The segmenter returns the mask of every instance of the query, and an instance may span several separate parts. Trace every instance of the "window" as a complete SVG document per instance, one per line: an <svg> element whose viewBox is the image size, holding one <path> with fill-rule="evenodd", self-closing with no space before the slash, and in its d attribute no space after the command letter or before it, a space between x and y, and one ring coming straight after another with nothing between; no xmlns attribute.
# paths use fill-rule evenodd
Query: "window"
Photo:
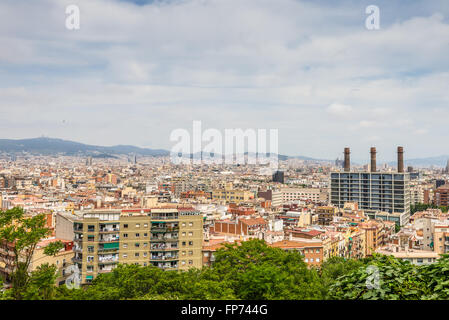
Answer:
<svg viewBox="0 0 449 320"><path fill-rule="evenodd" d="M144 252L143 255L145 257L147 257L147 252Z"/></svg>
<svg viewBox="0 0 449 320"><path fill-rule="evenodd" d="M209 252L205 252L204 255L204 257L208 257L209 256Z"/></svg>
<svg viewBox="0 0 449 320"><path fill-rule="evenodd" d="M88 232L94 232L95 230L95 226L93 225L88 225Z"/></svg>
<svg viewBox="0 0 449 320"><path fill-rule="evenodd" d="M148 246L148 243L144 242L146 243L143 243L143 246L146 247Z"/></svg>
<svg viewBox="0 0 449 320"><path fill-rule="evenodd" d="M87 266L87 272L93 272L94 271L94 267L92 266Z"/></svg>
<svg viewBox="0 0 449 320"><path fill-rule="evenodd" d="M94 246L88 246L88 252L92 253L93 251L94 253Z"/></svg>
<svg viewBox="0 0 449 320"><path fill-rule="evenodd" d="M193 260L189 260L189 265L192 265L193 264Z"/></svg>
<svg viewBox="0 0 449 320"><path fill-rule="evenodd" d="M186 251L182 251L182 255L185 256L186 255Z"/></svg>
<svg viewBox="0 0 449 320"><path fill-rule="evenodd" d="M189 241L189 246L192 246L193 245L193 241Z"/></svg>
<svg viewBox="0 0 449 320"><path fill-rule="evenodd" d="M316 249L316 253L320 253L320 249Z"/></svg>
<svg viewBox="0 0 449 320"><path fill-rule="evenodd" d="M316 258L316 262L320 262L320 259L318 258Z"/></svg>
<svg viewBox="0 0 449 320"><path fill-rule="evenodd" d="M189 255L193 255L193 251L189 251Z"/></svg>
<svg viewBox="0 0 449 320"><path fill-rule="evenodd" d="M135 243L135 247L138 247L136 248L140 247L140 244L139 243Z"/></svg>
<svg viewBox="0 0 449 320"><path fill-rule="evenodd" d="M128 248L128 244L123 244L123 248Z"/></svg>
<svg viewBox="0 0 449 320"><path fill-rule="evenodd" d="M146 222L144 225L144 228L147 228L148 226L148 224Z"/></svg>
<svg viewBox="0 0 449 320"><path fill-rule="evenodd" d="M140 224L136 224L136 228L140 228Z"/></svg>
<svg viewBox="0 0 449 320"><path fill-rule="evenodd" d="M186 222L182 223L182 227L186 227L186 223L184 223Z"/></svg>
<svg viewBox="0 0 449 320"><path fill-rule="evenodd" d="M185 246L186 244L185 240L184 242L183 240L182 245Z"/></svg>
<svg viewBox="0 0 449 320"><path fill-rule="evenodd" d="M128 228L128 224L124 224L123 227L124 228Z"/></svg>
<svg viewBox="0 0 449 320"><path fill-rule="evenodd" d="M139 253L135 253L135 257L139 257Z"/></svg>
<svg viewBox="0 0 449 320"><path fill-rule="evenodd" d="M144 233L144 237L147 237L148 235L148 233Z"/></svg>
<svg viewBox="0 0 449 320"><path fill-rule="evenodd" d="M127 232L126 234L125 232L123 235L124 238L127 238L128 236Z"/></svg>
<svg viewBox="0 0 449 320"><path fill-rule="evenodd" d="M136 232L135 237L139 238L137 237L140 237L140 235L141 234L137 233Z"/></svg>
<svg viewBox="0 0 449 320"><path fill-rule="evenodd" d="M182 260L181 264L184 265L186 264L185 260Z"/></svg>
<svg viewBox="0 0 449 320"><path fill-rule="evenodd" d="M123 258L127 258L127 254L123 254Z"/></svg>
<svg viewBox="0 0 449 320"><path fill-rule="evenodd" d="M88 262L93 262L94 260L94 256L88 256L87 259Z"/></svg>
<svg viewBox="0 0 449 320"><path fill-rule="evenodd" d="M193 227L193 222L189 222L189 226L192 227Z"/></svg>
<svg viewBox="0 0 449 320"><path fill-rule="evenodd" d="M314 259L312 258L311 257L310 262L314 262Z"/></svg>
<svg viewBox="0 0 449 320"><path fill-rule="evenodd" d="M186 232L182 232L182 236L185 237L186 236Z"/></svg>
<svg viewBox="0 0 449 320"><path fill-rule="evenodd" d="M189 236L193 236L193 232L189 232Z"/></svg>
<svg viewBox="0 0 449 320"><path fill-rule="evenodd" d="M308 261L307 257L305 260L306 264Z"/></svg>
<svg viewBox="0 0 449 320"><path fill-rule="evenodd" d="M88 236L88 241L90 242L94 242L95 240L95 236L91 235Z"/></svg>

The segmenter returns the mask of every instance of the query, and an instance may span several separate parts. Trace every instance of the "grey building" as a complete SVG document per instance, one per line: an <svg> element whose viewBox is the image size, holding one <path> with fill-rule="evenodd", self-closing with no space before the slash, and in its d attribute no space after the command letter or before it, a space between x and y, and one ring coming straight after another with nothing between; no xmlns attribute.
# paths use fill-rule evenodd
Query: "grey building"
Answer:
<svg viewBox="0 0 449 320"><path fill-rule="evenodd" d="M346 157L345 172L330 172L331 183L330 192L330 203L338 207L343 208L345 202L357 202L360 209L367 211L367 213L378 211L392 213L406 213L402 215L401 224L407 223L410 215L410 174L403 172L403 162L402 147L398 148L398 172L376 172L376 152L374 147L371 151L371 172L354 172L350 170L349 161L349 156ZM349 148L346 153L349 154Z"/></svg>

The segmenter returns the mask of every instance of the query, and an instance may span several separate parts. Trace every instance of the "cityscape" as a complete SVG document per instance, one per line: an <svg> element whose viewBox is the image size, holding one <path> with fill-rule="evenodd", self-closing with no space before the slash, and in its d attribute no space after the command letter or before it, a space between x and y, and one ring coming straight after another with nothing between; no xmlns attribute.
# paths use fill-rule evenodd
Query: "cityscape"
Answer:
<svg viewBox="0 0 449 320"><path fill-rule="evenodd" d="M326 0L239 1L209 0L93 0L65 1L47 0L33 2L5 1L0 4L0 41L6 50L0 54L0 225L0 304L9 300L100 300L181 301L173 310L177 316L233 317L255 315L261 318L278 315L273 300L449 300L449 146L447 136L449 65L449 8L445 1L343 1L339 4ZM240 304L194 304L236 300Z"/></svg>

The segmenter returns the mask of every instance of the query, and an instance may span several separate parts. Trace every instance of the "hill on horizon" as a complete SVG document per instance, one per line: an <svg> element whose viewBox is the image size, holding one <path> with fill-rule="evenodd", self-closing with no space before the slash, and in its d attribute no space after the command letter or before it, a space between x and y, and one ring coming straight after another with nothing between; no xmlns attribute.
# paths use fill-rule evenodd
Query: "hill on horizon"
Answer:
<svg viewBox="0 0 449 320"><path fill-rule="evenodd" d="M94 156L100 154L104 156L109 155L133 154L147 156L165 156L170 155L168 151L160 149L154 149L142 148L129 145L119 145L107 147L103 146L90 145L56 138L52 138L40 137L42 138L20 139L16 140L12 139L0 139L0 151L7 153L17 153L26 152L34 154L48 155L57 154L73 155Z"/></svg>

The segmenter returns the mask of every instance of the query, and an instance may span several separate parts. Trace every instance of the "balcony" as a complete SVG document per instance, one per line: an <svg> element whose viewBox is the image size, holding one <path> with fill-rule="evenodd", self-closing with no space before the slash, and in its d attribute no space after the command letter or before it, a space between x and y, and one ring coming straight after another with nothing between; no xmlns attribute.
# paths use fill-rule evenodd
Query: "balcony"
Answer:
<svg viewBox="0 0 449 320"><path fill-rule="evenodd" d="M153 265L161 269L168 270L174 270L178 269L178 264L166 264L154 263Z"/></svg>
<svg viewBox="0 0 449 320"><path fill-rule="evenodd" d="M100 238L99 241L100 243L104 243L117 242L119 241L119 237L107 237L103 238Z"/></svg>
<svg viewBox="0 0 449 320"><path fill-rule="evenodd" d="M178 241L178 237L164 238L166 237L151 237L150 240L150 242L176 242Z"/></svg>
<svg viewBox="0 0 449 320"><path fill-rule="evenodd" d="M115 256L99 256L98 259L98 264L114 263L118 262L118 257L117 255Z"/></svg>
<svg viewBox="0 0 449 320"><path fill-rule="evenodd" d="M150 231L152 232L159 233L177 232L179 231L179 226L172 227L170 226L158 227L154 227L152 226Z"/></svg>
<svg viewBox="0 0 449 320"><path fill-rule="evenodd" d="M152 251L174 251L179 250L179 247L174 245L170 246L165 244L153 244L150 249Z"/></svg>
<svg viewBox="0 0 449 320"><path fill-rule="evenodd" d="M99 233L117 233L119 232L119 228L100 228L99 231Z"/></svg>
<svg viewBox="0 0 449 320"><path fill-rule="evenodd" d="M162 221L167 220L178 220L179 218L179 216L177 215L175 216L152 216L151 218L153 221L162 220Z"/></svg>
<svg viewBox="0 0 449 320"><path fill-rule="evenodd" d="M160 256L156 256L152 255L150 259L152 261L161 261L174 260L178 260L179 258L179 256L177 255L168 255Z"/></svg>

